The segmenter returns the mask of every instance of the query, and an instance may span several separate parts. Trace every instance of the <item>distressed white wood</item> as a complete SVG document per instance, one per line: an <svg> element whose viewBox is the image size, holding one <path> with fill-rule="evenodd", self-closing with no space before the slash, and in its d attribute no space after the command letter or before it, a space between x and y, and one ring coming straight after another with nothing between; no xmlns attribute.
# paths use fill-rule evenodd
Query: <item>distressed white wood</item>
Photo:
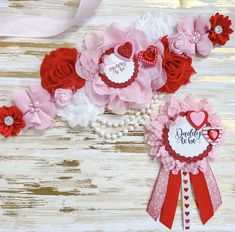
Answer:
<svg viewBox="0 0 235 232"><path fill-rule="evenodd" d="M132 134L116 141L106 141L98 139L90 129L69 129L63 122L57 122L57 127L40 134L30 131L16 138L8 140L0 139L0 232L25 231L36 231L40 232L57 231L67 232L74 231L166 231L162 225L153 221L147 214L145 210L160 164L152 161L147 155L148 149L143 140L143 127ZM39 83L39 66L45 53L59 47L72 47L83 48L83 39L86 33L103 29L114 20L123 23L130 23L147 11L162 11L170 15L176 20L185 15L204 13L210 13L218 10L224 13L230 13L235 4L234 0L220 0L216 1L204 0L118 0L103 0L102 4L93 16L86 20L79 29L75 27L64 34L52 39L6 38L0 38L0 105L9 104L14 91L24 89L30 85ZM235 189L235 109L235 81L234 77L235 41L233 36L230 42L224 48L216 48L208 59L196 59L193 64L198 73L192 78L192 83L178 91L177 96L183 97L192 92L199 98L208 98L213 101L216 111L220 112L223 121L227 128L227 139L221 148L217 159L212 166L222 194L223 202L222 206L206 226L202 226L194 203L192 211L192 231L235 231L235 209L234 205ZM0 0L0 18L15 14L48 15L58 17L72 17L75 12L77 3L65 0ZM180 201L174 224L174 231L182 231Z"/></svg>

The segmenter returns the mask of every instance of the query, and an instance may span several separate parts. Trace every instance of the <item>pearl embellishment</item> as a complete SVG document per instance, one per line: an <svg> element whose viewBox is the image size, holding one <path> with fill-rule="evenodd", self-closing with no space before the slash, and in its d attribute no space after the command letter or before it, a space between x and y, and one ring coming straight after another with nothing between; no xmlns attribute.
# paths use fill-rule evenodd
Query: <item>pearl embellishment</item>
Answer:
<svg viewBox="0 0 235 232"><path fill-rule="evenodd" d="M195 31L193 32L192 33L192 37L191 35L190 43L198 43L199 40L201 36L199 32Z"/></svg>
<svg viewBox="0 0 235 232"><path fill-rule="evenodd" d="M14 123L14 119L12 118L14 117L9 116L5 117L4 122L4 124L8 126L12 126Z"/></svg>
<svg viewBox="0 0 235 232"><path fill-rule="evenodd" d="M30 110L31 113L38 112L39 112L39 102L34 102L36 103L31 103L29 104Z"/></svg>
<svg viewBox="0 0 235 232"><path fill-rule="evenodd" d="M156 107L158 103L162 96L158 95L155 95L148 106L145 108L141 110L136 112L123 120L119 121L120 122L115 122L103 120L99 117L96 122L92 123L91 126L94 130L99 136L109 140L109 139L113 139L114 140L128 134L128 133L133 131L137 128L146 124L146 121L148 121L152 112ZM118 128L115 130L119 130L118 132L112 133L113 129L111 128ZM105 130L105 129L109 129L110 132L107 132L101 131L101 128Z"/></svg>

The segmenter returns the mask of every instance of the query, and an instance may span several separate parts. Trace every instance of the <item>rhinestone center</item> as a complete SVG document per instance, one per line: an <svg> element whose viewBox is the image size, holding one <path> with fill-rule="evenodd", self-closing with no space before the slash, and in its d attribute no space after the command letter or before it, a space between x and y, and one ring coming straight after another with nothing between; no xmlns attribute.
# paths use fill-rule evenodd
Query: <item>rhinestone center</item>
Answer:
<svg viewBox="0 0 235 232"><path fill-rule="evenodd" d="M9 116L5 117L4 121L5 125L10 126L12 126L14 124L14 120L13 117Z"/></svg>
<svg viewBox="0 0 235 232"><path fill-rule="evenodd" d="M221 34L223 31L223 30L222 26L218 25L214 28L215 33L217 34Z"/></svg>

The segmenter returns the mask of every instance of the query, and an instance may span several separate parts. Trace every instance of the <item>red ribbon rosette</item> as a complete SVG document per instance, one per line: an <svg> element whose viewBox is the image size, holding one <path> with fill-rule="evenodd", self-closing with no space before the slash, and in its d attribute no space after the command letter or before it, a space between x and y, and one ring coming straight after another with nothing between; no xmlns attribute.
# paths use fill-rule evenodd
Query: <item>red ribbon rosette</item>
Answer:
<svg viewBox="0 0 235 232"><path fill-rule="evenodd" d="M212 111L212 107L206 99L198 102L190 95L183 102L174 97L161 108L159 114L153 113L151 116L151 120L147 127L146 139L151 147L150 156L161 159L161 167L148 206L147 211L155 221L159 218L160 222L169 228L172 228L180 191L181 190L183 209L183 222L185 231L190 229L191 223L191 187L194 194L195 200L200 213L202 223L205 224L214 214L222 202L218 186L209 164L209 161L214 159L214 152L217 146L223 137L223 129L219 117Z"/></svg>

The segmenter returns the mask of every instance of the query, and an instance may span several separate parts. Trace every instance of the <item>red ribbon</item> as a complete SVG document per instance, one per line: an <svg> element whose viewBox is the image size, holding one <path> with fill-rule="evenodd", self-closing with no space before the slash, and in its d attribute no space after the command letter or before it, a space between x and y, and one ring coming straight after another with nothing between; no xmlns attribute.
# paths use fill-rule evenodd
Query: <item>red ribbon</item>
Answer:
<svg viewBox="0 0 235 232"><path fill-rule="evenodd" d="M158 179L153 190L148 206L147 211L154 220L157 220L160 213L160 222L171 230L174 219L178 201L179 194L181 186L181 173L179 172L175 175L171 172L167 172L162 166L160 171L159 176L163 176L164 171L165 180L169 182L164 184L164 180L162 177ZM213 175L210 175L210 185L208 179L207 173L203 174L200 170L199 173L194 175L190 173L190 178L194 192L196 204L200 212L201 219L203 224L204 224L213 216L216 209L214 205L221 205L221 200L217 185ZM214 194L218 195L218 199L216 201L214 196L211 195L212 191L208 189L208 185L215 190ZM159 188L165 188L164 191ZM157 205L156 202L157 198L158 200ZM163 200L159 201L159 198ZM211 168L208 166L209 170Z"/></svg>

